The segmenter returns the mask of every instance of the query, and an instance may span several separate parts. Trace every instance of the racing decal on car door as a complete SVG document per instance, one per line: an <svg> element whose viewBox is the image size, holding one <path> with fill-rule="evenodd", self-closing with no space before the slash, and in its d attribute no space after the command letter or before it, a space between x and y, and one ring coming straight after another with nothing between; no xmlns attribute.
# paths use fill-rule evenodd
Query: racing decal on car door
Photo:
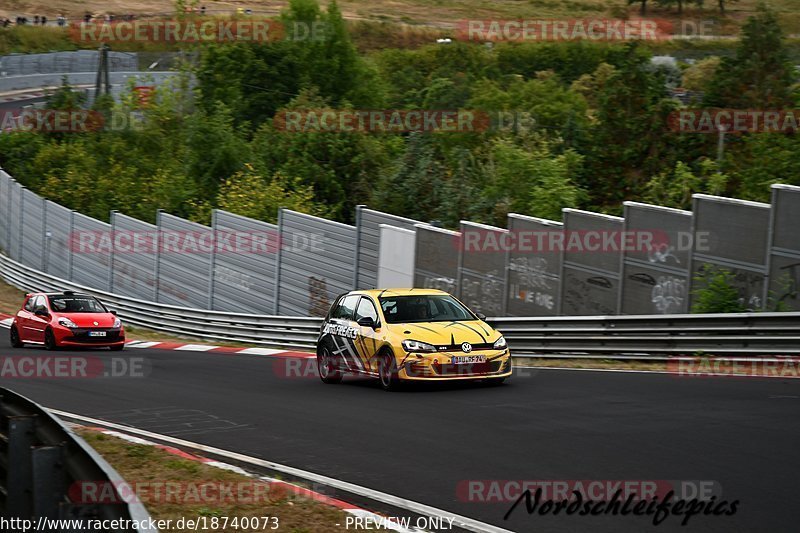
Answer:
<svg viewBox="0 0 800 533"><path fill-rule="evenodd" d="M343 324L341 323L329 322L325 326L323 331L328 334L334 346L333 355L341 356L346 366L346 370L356 371L360 372L364 371L364 365L355 340L359 337L359 329L348 323Z"/></svg>

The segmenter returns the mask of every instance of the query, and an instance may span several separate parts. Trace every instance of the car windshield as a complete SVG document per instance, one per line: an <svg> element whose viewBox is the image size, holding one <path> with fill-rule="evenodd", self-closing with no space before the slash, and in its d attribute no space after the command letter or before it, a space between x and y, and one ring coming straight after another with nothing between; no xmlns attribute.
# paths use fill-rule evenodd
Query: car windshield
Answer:
<svg viewBox="0 0 800 533"><path fill-rule="evenodd" d="M458 321L475 320L475 316L464 306L450 295L421 295L386 297L379 298L385 319L389 323L441 322L446 321Z"/></svg>
<svg viewBox="0 0 800 533"><path fill-rule="evenodd" d="M71 313L106 313L108 312L99 301L92 297L88 296L76 296L66 295L62 296L50 296L49 299L51 308L56 312Z"/></svg>

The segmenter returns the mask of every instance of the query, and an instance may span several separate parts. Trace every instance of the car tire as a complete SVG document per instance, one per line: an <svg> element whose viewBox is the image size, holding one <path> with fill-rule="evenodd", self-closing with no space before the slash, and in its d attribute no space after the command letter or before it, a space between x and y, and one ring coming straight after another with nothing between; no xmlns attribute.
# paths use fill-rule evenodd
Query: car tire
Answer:
<svg viewBox="0 0 800 533"><path fill-rule="evenodd" d="M24 347L24 344L19 336L19 332L16 326L11 326L9 336L11 347L16 348L20 348Z"/></svg>
<svg viewBox="0 0 800 533"><path fill-rule="evenodd" d="M52 330L48 328L45 332L44 339L44 343L45 349L50 351L58 349L58 345Z"/></svg>
<svg viewBox="0 0 800 533"><path fill-rule="evenodd" d="M113 345L109 347L111 351L122 351L124 348L124 344L120 344L118 345Z"/></svg>
<svg viewBox="0 0 800 533"><path fill-rule="evenodd" d="M336 384L341 382L343 377L342 372L339 367L335 358L327 346L323 346L319 351L317 355L317 363L318 373L323 383L330 384Z"/></svg>
<svg viewBox="0 0 800 533"><path fill-rule="evenodd" d="M400 387L400 380L398 376L398 372L396 360L391 350L387 350L379 360L378 371L380 384L383 389L387 391L397 391Z"/></svg>

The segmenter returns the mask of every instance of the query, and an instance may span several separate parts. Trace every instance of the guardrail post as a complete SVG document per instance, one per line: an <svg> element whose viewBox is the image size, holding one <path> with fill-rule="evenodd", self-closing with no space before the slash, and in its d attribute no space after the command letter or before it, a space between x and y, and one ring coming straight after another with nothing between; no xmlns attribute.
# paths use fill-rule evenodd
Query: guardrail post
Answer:
<svg viewBox="0 0 800 533"><path fill-rule="evenodd" d="M7 513L13 517L26 517L31 516L32 507L31 502L33 476L32 471L32 449L35 442L35 416L14 416L8 417L8 436L7 477L5 486L7 490Z"/></svg>
<svg viewBox="0 0 800 533"><path fill-rule="evenodd" d="M32 455L33 490L33 517L45 517L55 519L59 517L59 506L62 501L67 490L66 483L66 476L64 460L64 448L62 444L57 446L41 446L33 448Z"/></svg>

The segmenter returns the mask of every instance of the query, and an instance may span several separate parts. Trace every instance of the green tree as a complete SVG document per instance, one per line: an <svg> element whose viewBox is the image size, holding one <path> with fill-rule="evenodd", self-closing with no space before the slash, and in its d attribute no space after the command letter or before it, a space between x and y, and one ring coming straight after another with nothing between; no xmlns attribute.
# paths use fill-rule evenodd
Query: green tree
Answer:
<svg viewBox="0 0 800 533"><path fill-rule="evenodd" d="M271 178L265 178L258 174L251 165L246 165L244 170L238 172L226 180L221 186L216 203L219 208L244 216L273 223L277 222L278 209L282 207L318 216L328 216L329 212L325 206L314 202L314 193L311 187L299 185L298 180L291 179L279 172L274 174Z"/></svg>
<svg viewBox="0 0 800 533"><path fill-rule="evenodd" d="M708 106L744 109L781 109L796 103L792 85L795 80L795 69L788 57L783 36L776 13L760 3L757 15L749 17L742 29L741 37L735 57L724 58L717 69L706 94L704 103Z"/></svg>
<svg viewBox="0 0 800 533"><path fill-rule="evenodd" d="M746 307L742 302L738 291L734 285L734 274L728 269L706 265L694 279L700 286L692 291L693 295L692 313L734 313L747 311Z"/></svg>
<svg viewBox="0 0 800 533"><path fill-rule="evenodd" d="M646 188L645 200L654 204L689 210L692 206L692 195L696 193L703 193L717 195L723 195L730 177L718 172L716 163L707 159L699 161L699 173L694 172L686 163L679 160L671 171L659 173L648 182Z"/></svg>

